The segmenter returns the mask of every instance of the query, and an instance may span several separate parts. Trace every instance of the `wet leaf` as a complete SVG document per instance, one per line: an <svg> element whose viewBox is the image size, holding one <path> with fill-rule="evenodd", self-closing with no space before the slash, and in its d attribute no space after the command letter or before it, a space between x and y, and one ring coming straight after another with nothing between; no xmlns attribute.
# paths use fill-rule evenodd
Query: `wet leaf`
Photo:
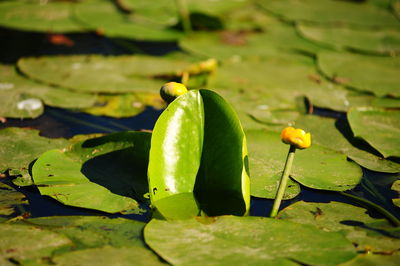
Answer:
<svg viewBox="0 0 400 266"><path fill-rule="evenodd" d="M336 82L357 90L371 92L380 97L388 95L397 97L400 96L400 82L398 78L400 74L400 59L397 57L376 57L346 53L330 52L323 52L318 54L318 65L324 74ZM353 67L356 65L361 67Z"/></svg>
<svg viewBox="0 0 400 266"><path fill-rule="evenodd" d="M397 266L400 259L400 254L396 253L392 255L381 255L369 253L365 254L361 254L359 255L355 258L341 265L346 266L356 266L375 265L376 265Z"/></svg>
<svg viewBox="0 0 400 266"><path fill-rule="evenodd" d="M398 194L396 198L392 199L394 205L398 206L399 208L400 206L400 180L397 180L392 184L391 189L397 192Z"/></svg>
<svg viewBox="0 0 400 266"><path fill-rule="evenodd" d="M393 110L387 111L382 109L362 108L352 109L348 114L348 118L350 125L355 137L361 138L368 142L373 147L379 151L385 158L393 156L394 157L400 157L400 140L399 136L400 132L400 111Z"/></svg>
<svg viewBox="0 0 400 266"><path fill-rule="evenodd" d="M302 224L313 225L319 229L328 232L343 232L350 241L356 246L359 251L386 252L392 252L398 249L400 244L400 240L396 235L393 230L399 230L394 228L385 220L373 218L367 214L366 209L343 203L338 202L322 203L313 203L300 201L286 208L279 213L279 218Z"/></svg>
<svg viewBox="0 0 400 266"><path fill-rule="evenodd" d="M74 206L99 210L111 213L121 212L142 214L145 210L141 209L137 200L144 201L143 195L148 192L147 177L148 156L151 134L144 132L131 132L127 131L80 142L65 150L51 150L41 155L34 165L32 171L34 182L41 194L50 196L64 204Z"/></svg>
<svg viewBox="0 0 400 266"><path fill-rule="evenodd" d="M211 218L203 223L194 219L170 222L153 219L145 228L144 233L146 243L158 254L168 262L172 264L179 264L202 265L211 261L215 264L225 264L229 263L240 264L295 265L295 262L304 264L321 265L330 264L334 265L351 259L356 255L350 242L345 239L340 233L324 232L310 226L293 223L288 221L257 217L244 217L225 216L221 217Z"/></svg>
<svg viewBox="0 0 400 266"><path fill-rule="evenodd" d="M381 157L371 153L357 146L354 146L354 139L348 124L342 121L329 118L325 118L317 116L308 115L306 116L301 116L296 122L296 126L304 129L309 132L312 132L313 142L318 144L341 152L347 155L351 159L360 165L366 168L374 171L392 173L400 172L400 164L393 161L387 160Z"/></svg>
<svg viewBox="0 0 400 266"><path fill-rule="evenodd" d="M27 205L29 203L26 199L25 195L17 191L11 187L1 182L0 183L0 223L3 219L5 220L10 218L14 216L24 214L20 212L24 212L23 205Z"/></svg>
<svg viewBox="0 0 400 266"><path fill-rule="evenodd" d="M316 189L339 191L345 191L353 188L361 181L362 173L361 168L355 164L346 160L346 156L336 151L314 144L310 148L297 151L290 176L291 178L305 186ZM289 146L282 143L278 133L261 130L252 130L246 132L249 144L250 168L252 175L251 181L252 187L252 195L260 197L271 198L275 198L276 188L284 167L285 160L289 149ZM292 183L289 185L292 190L288 193L287 198L293 198L300 190Z"/></svg>

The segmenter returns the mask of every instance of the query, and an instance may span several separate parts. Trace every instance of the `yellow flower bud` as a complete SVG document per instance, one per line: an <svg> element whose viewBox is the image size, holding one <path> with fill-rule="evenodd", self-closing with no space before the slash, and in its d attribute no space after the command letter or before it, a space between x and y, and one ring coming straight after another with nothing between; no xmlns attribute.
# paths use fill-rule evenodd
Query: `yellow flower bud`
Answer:
<svg viewBox="0 0 400 266"><path fill-rule="evenodd" d="M311 135L310 133L306 133L304 130L300 129L296 129L292 127L286 127L281 133L281 139L284 143L292 145L294 145L296 148L303 149L307 148L311 146Z"/></svg>
<svg viewBox="0 0 400 266"><path fill-rule="evenodd" d="M188 90L187 90L186 86L180 83L174 82L168 82L161 87L160 92L161 97L168 103L170 103L176 98L181 95L185 94Z"/></svg>

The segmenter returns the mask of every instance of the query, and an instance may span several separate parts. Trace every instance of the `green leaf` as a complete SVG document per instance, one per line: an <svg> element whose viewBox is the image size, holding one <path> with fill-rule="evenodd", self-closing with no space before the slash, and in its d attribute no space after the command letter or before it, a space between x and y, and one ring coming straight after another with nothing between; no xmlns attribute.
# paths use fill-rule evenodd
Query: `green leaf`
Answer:
<svg viewBox="0 0 400 266"><path fill-rule="evenodd" d="M343 191L354 188L361 180L362 174L361 168L355 164L346 160L346 156L336 151L314 144L310 148L303 150L299 150L296 154L290 176L296 181L307 187L318 189L337 191ZM259 197L274 198L276 191L276 187L284 167L285 160L289 149L289 146L282 143L278 133L261 130L252 130L245 132L248 138L249 146L252 191L252 195ZM286 198L293 198L299 191L299 187L290 183Z"/></svg>
<svg viewBox="0 0 400 266"><path fill-rule="evenodd" d="M318 265L335 265L352 259L356 254L350 242L345 239L340 233L323 232L312 226L302 225L288 221L257 217L245 217L223 216L212 218L202 222L194 219L178 221L162 221L154 219L147 224L144 230L145 241L154 251L171 264L202 265L212 262L214 264L273 265L296 265L295 263Z"/></svg>
<svg viewBox="0 0 400 266"><path fill-rule="evenodd" d="M66 236L42 229L30 226L20 225L12 225L2 223L4 224L0 224L0 263L3 265L9 263L8 259L11 259L20 263L28 262L37 259L49 257L56 251L61 249L66 250L70 249L72 247L72 243Z"/></svg>
<svg viewBox="0 0 400 266"><path fill-rule="evenodd" d="M392 252L398 249L400 244L400 240L396 235L396 230L385 220L373 218L367 214L366 209L343 203L338 202L322 203L314 203L301 201L293 204L281 211L278 217L282 219L302 224L312 225L326 232L343 232L350 241L356 246L359 251L386 252Z"/></svg>
<svg viewBox="0 0 400 266"><path fill-rule="evenodd" d="M346 154L351 159L360 165L366 168L374 171L392 173L400 172L400 164L383 158L360 148L359 145L353 146L356 144L350 129L348 125L340 120L338 120L311 115L305 115L296 120L296 127L302 128L308 132L311 132L313 142L318 144Z"/></svg>
<svg viewBox="0 0 400 266"><path fill-rule="evenodd" d="M28 175L29 164L44 152L48 150L67 146L70 143L64 139L51 139L39 136L39 131L35 130L16 128L8 128L0 130L0 141L1 145L0 154L0 174L7 170L11 170L12 175Z"/></svg>
<svg viewBox="0 0 400 266"><path fill-rule="evenodd" d="M175 219L188 218L199 214L200 209L211 215L231 213L242 215L246 213L249 207L248 178L246 171L246 163L247 157L245 137L237 117L232 109L222 98L212 91L202 90L192 90L174 100L161 115L156 124L153 131L148 175L149 175L149 187L152 205L167 219Z"/></svg>
<svg viewBox="0 0 400 266"><path fill-rule="evenodd" d="M396 198L392 199L394 205L397 205L395 206L400 207L400 180L397 180L392 184L391 189L397 192L398 194Z"/></svg>
<svg viewBox="0 0 400 266"><path fill-rule="evenodd" d="M334 25L335 24L349 25L354 26L377 27L391 26L392 27L398 27L400 24L392 14L385 10L365 3L352 3L348 1L314 0L288 0L276 1L262 0L259 4L265 9L286 20L295 21L303 21L321 23Z"/></svg>
<svg viewBox="0 0 400 266"><path fill-rule="evenodd" d="M318 66L324 74L336 82L357 90L362 91L371 92L380 97L388 95L396 97L400 97L400 82L398 78L400 74L400 59L397 57L376 57L346 53L328 52L322 52L318 54ZM363 67L361 68L353 67L356 65Z"/></svg>
<svg viewBox="0 0 400 266"><path fill-rule="evenodd" d="M3 99L0 108L0 116L14 118L34 118L42 114L43 110L43 103L50 106L65 108L83 108L92 106L96 99L96 95L85 93L75 92L35 82L17 74L14 67L0 64L0 97Z"/></svg>
<svg viewBox="0 0 400 266"><path fill-rule="evenodd" d="M399 136L400 132L400 111L392 110L387 111L382 109L360 108L355 109L351 109L347 116L352 130L355 137L359 137L363 139L376 149L386 158L391 156L400 157L400 140Z"/></svg>
<svg viewBox="0 0 400 266"><path fill-rule="evenodd" d="M371 253L367 253L365 254L361 254L359 255L355 258L341 265L346 266L355 266L378 265L393 266L397 266L400 259L400 254L396 253L392 255L380 255Z"/></svg>
<svg viewBox="0 0 400 266"><path fill-rule="evenodd" d="M127 131L79 142L67 149L59 150L51 150L41 155L34 165L32 171L34 182L41 194L50 196L64 204L74 206L99 210L111 213L121 212L142 214L144 210L139 207L137 200L144 201L143 195L148 192L147 175L148 154L151 134L144 132L131 132Z"/></svg>
<svg viewBox="0 0 400 266"><path fill-rule="evenodd" d="M184 60L167 57L143 56L108 56L108 57L96 55L77 55L75 56L52 56L36 58L23 58L18 61L18 66L21 71L32 78L49 84L53 84L70 89L83 92L123 93L134 92L158 92L163 81L167 81L169 77L173 77L191 64ZM166 77L166 79L156 79L161 76Z"/></svg>
<svg viewBox="0 0 400 266"><path fill-rule="evenodd" d="M23 206L28 204L28 200L27 202L25 195L17 191L11 187L1 182L0 183L0 223L3 219L5 220L11 218L11 217L23 214L22 212L24 211Z"/></svg>
<svg viewBox="0 0 400 266"><path fill-rule="evenodd" d="M82 27L71 18L71 4L64 2L50 1L43 4L43 3L36 1L3 1L0 4L0 26L26 31L53 32L65 33L68 32L78 32L82 31Z"/></svg>

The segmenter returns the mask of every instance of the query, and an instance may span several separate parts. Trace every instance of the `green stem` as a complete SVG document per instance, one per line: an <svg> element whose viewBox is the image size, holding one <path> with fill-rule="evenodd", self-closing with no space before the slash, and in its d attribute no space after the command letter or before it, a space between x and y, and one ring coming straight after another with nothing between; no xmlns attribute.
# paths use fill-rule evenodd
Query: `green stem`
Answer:
<svg viewBox="0 0 400 266"><path fill-rule="evenodd" d="M389 222L390 222L395 226L400 226L400 222L396 217L386 210L380 206L366 199L347 193L341 192L339 192L340 194L349 198L353 200L357 203L371 209L376 211L386 218Z"/></svg>
<svg viewBox="0 0 400 266"><path fill-rule="evenodd" d="M280 205L284 195L292 165L295 153L296 147L293 145L291 145L289 150L284 168L275 198L273 206L270 215L270 217L274 218L278 213Z"/></svg>
<svg viewBox="0 0 400 266"><path fill-rule="evenodd" d="M190 19L190 14L188 10L186 0L175 0L179 14L180 15L184 31L186 34L190 34L191 30L192 32L192 27Z"/></svg>

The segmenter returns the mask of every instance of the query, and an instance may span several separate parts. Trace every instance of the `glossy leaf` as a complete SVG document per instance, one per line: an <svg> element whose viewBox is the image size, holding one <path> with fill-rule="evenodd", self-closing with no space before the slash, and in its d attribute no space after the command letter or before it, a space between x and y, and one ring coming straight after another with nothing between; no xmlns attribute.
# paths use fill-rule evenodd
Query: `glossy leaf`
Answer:
<svg viewBox="0 0 400 266"><path fill-rule="evenodd" d="M143 132L131 132L127 131L80 142L65 150L51 150L41 155L34 165L32 170L34 182L42 195L48 195L64 204L74 206L99 210L111 213L121 212L142 214L144 211L136 200L144 201L143 195L147 192L147 170L149 146L151 134Z"/></svg>
<svg viewBox="0 0 400 266"><path fill-rule="evenodd" d="M400 96L400 90L399 88L400 82L398 78L400 74L400 59L397 57L376 57L346 53L328 52L323 52L318 54L318 65L324 74L336 82L357 90L371 92L380 97L388 95L397 97ZM355 65L361 66L363 67L354 67Z"/></svg>
<svg viewBox="0 0 400 266"><path fill-rule="evenodd" d="M311 226L302 225L288 221L257 217L245 217L223 216L200 221L194 219L178 221L162 221L154 219L145 226L144 234L146 243L159 255L171 264L202 265L212 262L216 264L241 264L296 265L295 261L302 264L323 265L330 264L335 265L351 259L356 255L351 243L344 238L340 233L323 232Z"/></svg>
<svg viewBox="0 0 400 266"><path fill-rule="evenodd" d="M1 182L0 183L0 223L2 220L6 220L14 216L24 214L20 211L23 210L23 206L28 204L28 202L24 194Z"/></svg>
<svg viewBox="0 0 400 266"><path fill-rule="evenodd" d="M336 191L343 191L354 188L361 180L362 174L361 168L355 164L346 160L346 156L336 151L314 144L309 149L297 151L290 176L292 178L303 185L311 188ZM280 178L289 148L289 146L282 143L278 133L261 130L252 130L246 132L249 144L250 166L252 174L252 195L260 197L271 198L275 197L277 182ZM287 198L292 198L299 189L292 183L288 184L292 190L288 193Z"/></svg>
<svg viewBox="0 0 400 266"><path fill-rule="evenodd" d="M360 108L358 109L352 109L348 114L348 118L350 125L355 137L359 137L363 139L376 149L386 158L391 156L400 157L400 140L399 136L400 132L400 111L387 111L380 109L370 109Z"/></svg>

